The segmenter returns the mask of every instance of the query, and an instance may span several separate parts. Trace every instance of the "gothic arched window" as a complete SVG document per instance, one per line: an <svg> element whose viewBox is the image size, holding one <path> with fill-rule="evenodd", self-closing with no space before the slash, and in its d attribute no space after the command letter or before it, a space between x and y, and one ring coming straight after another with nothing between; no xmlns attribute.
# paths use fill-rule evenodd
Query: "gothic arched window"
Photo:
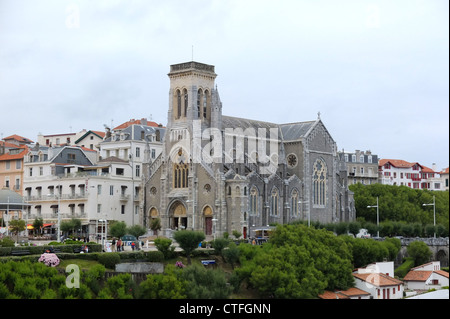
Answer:
<svg viewBox="0 0 450 319"><path fill-rule="evenodd" d="M203 97L203 118L207 119L207 106L208 92L209 91L205 90L205 93Z"/></svg>
<svg viewBox="0 0 450 319"><path fill-rule="evenodd" d="M271 215L274 216L279 216L279 192L277 188L275 186L272 190L271 197L270 205Z"/></svg>
<svg viewBox="0 0 450 319"><path fill-rule="evenodd" d="M198 90L197 101L197 116L200 120L201 114L201 106L203 95L203 93L201 89Z"/></svg>
<svg viewBox="0 0 450 319"><path fill-rule="evenodd" d="M187 188L188 186L188 181L189 169L187 164L179 163L181 164L174 164L173 177L173 188Z"/></svg>
<svg viewBox="0 0 450 319"><path fill-rule="evenodd" d="M313 205L326 206L326 199L327 169L324 161L318 159L313 166Z"/></svg>
<svg viewBox="0 0 450 319"><path fill-rule="evenodd" d="M296 217L300 216L299 215L299 194L297 190L295 189L294 189L291 194L291 216Z"/></svg>
<svg viewBox="0 0 450 319"><path fill-rule="evenodd" d="M183 90L184 102L184 114L185 118L187 116L188 100L188 94L186 89Z"/></svg>
<svg viewBox="0 0 450 319"><path fill-rule="evenodd" d="M178 120L181 116L181 94L180 90L177 90L177 110L176 117Z"/></svg>
<svg viewBox="0 0 450 319"><path fill-rule="evenodd" d="M258 215L258 199L259 193L257 188L256 187L252 187L250 191L250 203L249 207L250 215Z"/></svg>

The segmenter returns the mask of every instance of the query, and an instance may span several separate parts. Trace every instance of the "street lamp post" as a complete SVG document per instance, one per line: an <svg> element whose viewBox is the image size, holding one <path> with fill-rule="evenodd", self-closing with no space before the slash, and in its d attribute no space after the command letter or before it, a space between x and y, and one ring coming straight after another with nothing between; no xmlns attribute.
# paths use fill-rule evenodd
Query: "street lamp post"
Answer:
<svg viewBox="0 0 450 319"><path fill-rule="evenodd" d="M379 237L379 209L378 196L377 198L377 204L372 206L367 206L367 208L372 208L376 207L377 209L377 237Z"/></svg>
<svg viewBox="0 0 450 319"><path fill-rule="evenodd" d="M422 204L422 206L433 206L433 210L434 222L434 238L436 238L436 224L435 207L435 195L433 195L433 203L426 204Z"/></svg>

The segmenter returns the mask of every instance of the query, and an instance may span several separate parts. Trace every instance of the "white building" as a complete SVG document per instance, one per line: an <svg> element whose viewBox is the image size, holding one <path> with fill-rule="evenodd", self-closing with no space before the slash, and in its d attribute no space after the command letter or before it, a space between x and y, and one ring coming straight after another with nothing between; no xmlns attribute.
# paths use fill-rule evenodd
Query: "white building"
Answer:
<svg viewBox="0 0 450 319"><path fill-rule="evenodd" d="M133 182L131 176L131 168L128 162L115 158L104 159L95 164L91 162L81 147L65 147L56 149L44 147L39 147L31 150L25 160L24 194L26 201L31 204L26 217L29 224L36 218L42 218L44 222L53 224L53 228L57 230L58 220L58 211L61 222L69 220L73 218L80 219L82 223L82 227L79 231L82 236L91 236L91 240L95 238L95 234L103 232L98 228L99 220L111 220L124 221L128 225L132 225L138 220L134 219L137 214L134 203L133 188Z"/></svg>
<svg viewBox="0 0 450 319"><path fill-rule="evenodd" d="M379 182L382 184L402 186L406 186L415 189L442 190L446 190L438 173L433 169L427 167L416 162L412 163L403 160L391 159L380 159L378 164L379 170Z"/></svg>
<svg viewBox="0 0 450 319"><path fill-rule="evenodd" d="M443 186L443 190L448 191L449 189L449 167L448 167L439 172L441 180L441 182Z"/></svg>
<svg viewBox="0 0 450 319"><path fill-rule="evenodd" d="M394 270L394 262L380 262L369 265L365 268L361 268L354 272L353 275L355 279L355 287L369 293L371 299L399 299L403 298L404 287L403 282L397 279L393 278Z"/></svg>
<svg viewBox="0 0 450 319"><path fill-rule="evenodd" d="M100 158L116 158L127 163L132 170L132 175L130 172L129 179L131 183L130 190L134 190L132 195L134 203L133 209L134 213L131 223L132 225L137 224L148 226L148 221L144 220L144 193L145 187L149 186L144 179L144 169L148 167L162 152L162 142L165 132L165 128L160 124L154 122L150 122L145 119L139 120L131 120L120 125L111 132L107 132L105 138L100 144Z"/></svg>
<svg viewBox="0 0 450 319"><path fill-rule="evenodd" d="M449 273L441 270L439 261L434 261L411 269L408 273L403 280L404 280L406 288L412 290L420 290L441 289L442 287L449 286Z"/></svg>

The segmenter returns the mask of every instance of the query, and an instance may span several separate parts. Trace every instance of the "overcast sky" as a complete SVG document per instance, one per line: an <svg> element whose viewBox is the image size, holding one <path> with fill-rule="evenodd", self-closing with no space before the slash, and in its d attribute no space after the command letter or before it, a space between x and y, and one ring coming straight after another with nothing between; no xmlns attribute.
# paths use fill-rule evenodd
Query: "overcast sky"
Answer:
<svg viewBox="0 0 450 319"><path fill-rule="evenodd" d="M167 120L169 80L167 75L170 65L193 60L214 65L217 75L216 82L223 105L223 114L278 123L286 123L315 120L318 113L341 151L370 150L381 158L401 159L430 167L436 162L438 170L448 166L449 148L449 2L445 0L388 0L384 1L308 0L186 0L182 1L116 0L53 0L0 0L0 133L5 137L16 133L37 142L37 134L56 134L89 130L104 130L104 124L116 126L132 118L146 117L165 125Z"/></svg>

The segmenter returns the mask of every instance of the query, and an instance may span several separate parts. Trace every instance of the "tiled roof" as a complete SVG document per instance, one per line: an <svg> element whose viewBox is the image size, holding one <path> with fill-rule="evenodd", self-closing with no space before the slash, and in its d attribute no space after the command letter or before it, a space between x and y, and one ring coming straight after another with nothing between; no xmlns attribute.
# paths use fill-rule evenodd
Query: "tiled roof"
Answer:
<svg viewBox="0 0 450 319"><path fill-rule="evenodd" d="M350 288L350 289L343 291L337 291L333 292L329 291L325 291L323 294L319 295L319 298L324 299L348 299L351 297L366 296L371 294L367 292L358 288Z"/></svg>
<svg viewBox="0 0 450 319"><path fill-rule="evenodd" d="M434 273L438 274L447 278L449 278L449 273L445 271L442 270L432 271L416 270L412 270L408 272L408 274L404 277L403 281L425 281Z"/></svg>
<svg viewBox="0 0 450 319"><path fill-rule="evenodd" d="M405 277L402 279L405 281L426 281L431 275L433 271L425 271L421 270L423 271L409 271Z"/></svg>
<svg viewBox="0 0 450 319"><path fill-rule="evenodd" d="M325 291L323 294L319 295L319 298L322 299L348 299L350 298L338 292Z"/></svg>
<svg viewBox="0 0 450 319"><path fill-rule="evenodd" d="M380 159L379 162L379 166L383 166L384 165L388 162L392 164L394 166L400 168L407 168L411 167L416 163L411 163L403 160L393 159Z"/></svg>
<svg viewBox="0 0 450 319"><path fill-rule="evenodd" d="M0 146L3 146L7 148L17 148L18 146L19 145L8 142L2 141L0 139Z"/></svg>
<svg viewBox="0 0 450 319"><path fill-rule="evenodd" d="M6 153L2 155L0 155L0 161L15 160L19 159L23 159L28 152L30 150L26 147L22 147L23 150L19 153L18 154L14 154ZM17 144L16 147L17 149Z"/></svg>
<svg viewBox="0 0 450 319"><path fill-rule="evenodd" d="M441 270L436 270L438 271L433 271L436 273L444 277L449 278L449 273L445 271Z"/></svg>
<svg viewBox="0 0 450 319"><path fill-rule="evenodd" d="M341 291L339 292L345 295L350 297L353 296L370 295L370 293L365 291L358 288L351 288L345 291Z"/></svg>
<svg viewBox="0 0 450 319"><path fill-rule="evenodd" d="M412 167L417 164L418 165L422 168L422 172L427 173L434 173L436 172L432 169L421 164L417 162L408 162L404 160L394 159L380 159L378 163L379 166L383 166L388 162L393 166L397 168L408 168Z"/></svg>
<svg viewBox="0 0 450 319"><path fill-rule="evenodd" d="M137 119L139 120L134 119L130 119L130 120L114 128L114 130L121 130L126 128L130 126L135 124L138 125L143 125L142 120L146 121L146 124L144 125L155 127L159 127L159 126L156 122L145 120L147 119Z"/></svg>
<svg viewBox="0 0 450 319"><path fill-rule="evenodd" d="M34 143L30 139L20 136L16 134L12 135L4 138L2 139L6 141L9 140L14 140L25 143Z"/></svg>
<svg viewBox="0 0 450 319"><path fill-rule="evenodd" d="M353 273L353 276L361 280L372 284L379 287L384 286L393 286L401 284L403 284L403 282L394 278L381 273L367 273L361 274L357 273Z"/></svg>

